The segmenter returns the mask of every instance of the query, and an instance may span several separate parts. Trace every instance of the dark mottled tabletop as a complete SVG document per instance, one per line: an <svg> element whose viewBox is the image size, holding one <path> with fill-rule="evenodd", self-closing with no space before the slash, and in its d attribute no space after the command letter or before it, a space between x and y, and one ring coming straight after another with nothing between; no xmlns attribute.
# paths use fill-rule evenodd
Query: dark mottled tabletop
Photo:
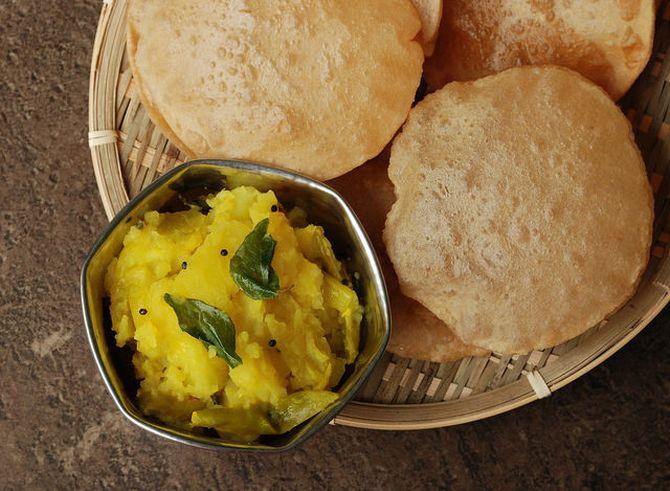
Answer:
<svg viewBox="0 0 670 491"><path fill-rule="evenodd" d="M296 451L277 455L208 452L170 443L136 429L121 416L104 389L86 345L78 294L79 269L88 249L105 223L87 148L87 95L90 56L101 0L0 0L0 489L145 488L296 488L301 487L352 488L517 488L526 487L625 488L641 483L653 488L670 488L670 335L668 310L610 360L549 398L494 418L453 428L412 432L380 432L330 426Z"/></svg>

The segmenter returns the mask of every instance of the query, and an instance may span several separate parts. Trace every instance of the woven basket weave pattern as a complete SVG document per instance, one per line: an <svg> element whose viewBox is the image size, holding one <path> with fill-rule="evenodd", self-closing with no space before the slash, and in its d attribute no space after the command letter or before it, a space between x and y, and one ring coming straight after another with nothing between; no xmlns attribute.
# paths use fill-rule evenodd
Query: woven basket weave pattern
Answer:
<svg viewBox="0 0 670 491"><path fill-rule="evenodd" d="M634 337L669 302L670 263L666 258L666 250L670 241L669 204L670 179L664 179L670 163L670 129L668 109L670 105L670 56L666 56L670 41L670 0L663 0L659 7L653 55L643 74L620 104L632 124L647 167L655 198L656 219L651 261L636 296L614 316L580 336L556 347L519 356L497 354L442 364L403 358L387 353L376 368L367 384L356 398L336 419L337 423L370 428L399 429L436 427L471 421L503 412L548 395L575 379L603 361ZM151 122L139 99L125 49L125 20L126 0L106 0L103 5L94 47L91 74L89 110L89 139L95 172L106 213L110 218L133 196L164 172L184 161L185 157Z"/></svg>

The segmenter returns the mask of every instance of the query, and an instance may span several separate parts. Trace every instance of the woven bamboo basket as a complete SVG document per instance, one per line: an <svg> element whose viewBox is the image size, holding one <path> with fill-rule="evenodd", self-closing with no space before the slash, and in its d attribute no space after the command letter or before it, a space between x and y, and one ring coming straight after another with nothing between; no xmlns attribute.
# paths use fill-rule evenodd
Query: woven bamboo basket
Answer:
<svg viewBox="0 0 670 491"><path fill-rule="evenodd" d="M549 395L597 366L622 347L644 328L670 300L670 264L666 252L670 238L670 221L668 216L670 179L664 179L670 165L670 58L670 0L662 0L659 6L653 54L646 69L620 105L632 123L647 166L648 174L655 196L656 217L652 255L648 270L634 298L611 318L574 339L549 349L511 356L494 353L487 357L469 357L455 362L442 364L409 359L386 353L363 389L336 419L335 424L378 429L415 429L439 427L469 422L504 412ZM163 173L184 161L185 157L151 122L139 99L126 53L125 0L104 0L93 50L89 96L89 140L95 174L106 213L110 219L129 199Z"/></svg>

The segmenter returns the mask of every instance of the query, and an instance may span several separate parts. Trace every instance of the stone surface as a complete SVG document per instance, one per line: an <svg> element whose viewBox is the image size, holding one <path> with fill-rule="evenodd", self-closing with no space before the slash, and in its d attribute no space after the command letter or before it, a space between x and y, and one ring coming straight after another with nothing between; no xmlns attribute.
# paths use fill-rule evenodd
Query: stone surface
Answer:
<svg viewBox="0 0 670 491"><path fill-rule="evenodd" d="M87 95L90 52L101 1L85 0L0 0L0 8L0 256L0 489L146 488L222 488L269 487L282 489L310 486L363 488L448 487L456 489L537 487L606 488L644 484L653 488L669 487L670 393L670 336L667 310L637 338L603 365L545 400L488 420L453 428L402 433L328 427L296 451L277 455L208 452L164 441L134 428L115 409L99 378L85 341L78 295L79 270L86 252L105 223L87 148Z"/></svg>

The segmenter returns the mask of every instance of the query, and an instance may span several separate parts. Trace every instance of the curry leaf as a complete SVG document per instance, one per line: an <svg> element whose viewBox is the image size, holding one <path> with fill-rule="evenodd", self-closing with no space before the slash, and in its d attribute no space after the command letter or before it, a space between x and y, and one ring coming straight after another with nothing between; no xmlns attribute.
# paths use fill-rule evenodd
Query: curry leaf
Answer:
<svg viewBox="0 0 670 491"><path fill-rule="evenodd" d="M276 298L280 287L278 278L271 265L274 253L276 242L267 232L269 219L265 218L257 224L244 240L236 252L230 263L230 270L233 280L244 293L255 300L260 300Z"/></svg>
<svg viewBox="0 0 670 491"><path fill-rule="evenodd" d="M165 302L169 304L176 313L180 327L183 331L200 340L207 346L213 346L217 355L225 360L230 367L234 368L242 363L240 356L236 353L235 327L229 316L224 312L202 301L182 297L165 293L164 298Z"/></svg>

